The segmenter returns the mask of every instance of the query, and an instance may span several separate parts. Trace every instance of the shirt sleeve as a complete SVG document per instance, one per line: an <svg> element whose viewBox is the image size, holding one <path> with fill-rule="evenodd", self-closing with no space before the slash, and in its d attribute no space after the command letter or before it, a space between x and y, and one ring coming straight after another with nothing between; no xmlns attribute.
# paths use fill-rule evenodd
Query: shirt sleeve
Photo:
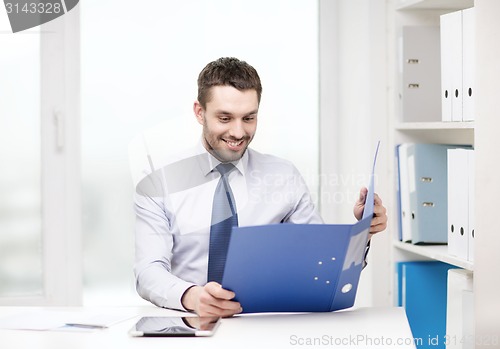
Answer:
<svg viewBox="0 0 500 349"><path fill-rule="evenodd" d="M363 263L362 268L364 269L367 265L367 258L370 248L371 240L368 240L367 244L365 248Z"/></svg>
<svg viewBox="0 0 500 349"><path fill-rule="evenodd" d="M310 192L303 178L297 169L293 166L293 176L289 176L290 180L287 191L295 193L294 197L295 201L293 203L290 211L283 221L287 223L302 224L322 224L324 223L316 208L311 196Z"/></svg>
<svg viewBox="0 0 500 349"><path fill-rule="evenodd" d="M135 198L136 223L135 232L135 261L134 270L136 281L136 289L140 296L158 306L168 308L186 310L183 306L181 300L182 296L186 290L194 285L179 278L171 273L171 262L173 243L173 236L171 230L172 215L166 210L161 193L161 185L149 175L137 187Z"/></svg>

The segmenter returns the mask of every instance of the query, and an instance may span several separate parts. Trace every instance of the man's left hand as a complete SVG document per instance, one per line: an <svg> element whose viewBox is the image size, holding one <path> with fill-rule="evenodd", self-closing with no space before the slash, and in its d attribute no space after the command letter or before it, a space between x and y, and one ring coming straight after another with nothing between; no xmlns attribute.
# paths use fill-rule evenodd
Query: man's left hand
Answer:
<svg viewBox="0 0 500 349"><path fill-rule="evenodd" d="M380 232L386 229L388 219L386 213L386 208L383 206L382 201L379 196L375 192L374 197L374 214L373 218L371 222L370 230L370 234L375 234ZM358 199L353 208L354 215L359 221L362 217L368 191L365 187L360 190L360 194Z"/></svg>

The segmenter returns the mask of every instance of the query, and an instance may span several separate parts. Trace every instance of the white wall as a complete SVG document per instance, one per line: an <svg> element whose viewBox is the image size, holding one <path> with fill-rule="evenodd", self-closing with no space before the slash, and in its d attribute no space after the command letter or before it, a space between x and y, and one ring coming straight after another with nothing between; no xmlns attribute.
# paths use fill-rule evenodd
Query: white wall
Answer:
<svg viewBox="0 0 500 349"><path fill-rule="evenodd" d="M392 154L387 145L387 98L388 88L387 65L387 33L386 2L382 0L339 0L335 1L321 0L320 5L321 37L320 58L322 72L320 80L321 112L321 175L324 180L321 189L321 212L326 221L330 223L353 222L352 208L358 196L360 187L367 186L376 142L381 139L381 147L377 163L375 189L387 206L393 198L389 196L388 161L392 161ZM389 244L391 232L385 231L372 239L372 246L369 258L369 264L362 274L356 305L389 305L390 301L386 285L390 283ZM378 285L385 285L381 289Z"/></svg>

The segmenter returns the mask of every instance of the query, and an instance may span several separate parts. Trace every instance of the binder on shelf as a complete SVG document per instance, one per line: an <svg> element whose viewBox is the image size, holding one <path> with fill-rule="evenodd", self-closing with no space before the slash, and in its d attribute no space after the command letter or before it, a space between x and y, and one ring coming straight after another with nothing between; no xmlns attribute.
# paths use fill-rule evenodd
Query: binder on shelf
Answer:
<svg viewBox="0 0 500 349"><path fill-rule="evenodd" d="M448 242L448 254L467 260L468 246L467 247L468 231L468 160L468 154L466 149L457 148L448 150L448 220L447 228Z"/></svg>
<svg viewBox="0 0 500 349"><path fill-rule="evenodd" d="M407 155L407 149L410 144L404 143L396 146L396 151L398 170L398 196L399 232L398 236L400 241L407 242L411 242L411 212L410 205L409 182Z"/></svg>
<svg viewBox="0 0 500 349"><path fill-rule="evenodd" d="M475 171L474 158L474 149L469 149L457 148L448 150L448 223L447 227L448 231L448 250L449 254L465 260L473 261L473 257L475 229L474 222L474 175Z"/></svg>
<svg viewBox="0 0 500 349"><path fill-rule="evenodd" d="M463 58L463 121L471 121L475 120L475 92L476 94L475 85L475 23L474 8L470 8L462 11L462 24Z"/></svg>
<svg viewBox="0 0 500 349"><path fill-rule="evenodd" d="M437 121L441 121L441 104L439 86L435 79L441 75L440 56L440 35L439 26L406 26L402 28L402 64L401 99L401 122L416 122Z"/></svg>
<svg viewBox="0 0 500 349"><path fill-rule="evenodd" d="M462 269L448 269L447 294L446 327L446 333L449 339L447 349L464 349L466 340L472 340L469 325L463 321L473 319L473 312L469 303L469 299L465 292L473 292L473 272Z"/></svg>
<svg viewBox="0 0 500 349"><path fill-rule="evenodd" d="M452 49L451 48L452 44L449 38L453 35L451 26L453 21L451 17L440 16L440 26L441 68L441 98L442 116L441 118L443 122L448 122L452 121L451 114L452 116L452 104L451 100L452 92L452 83L451 78L453 71L451 64Z"/></svg>
<svg viewBox="0 0 500 349"><path fill-rule="evenodd" d="M405 308L414 339L422 338L416 341L417 348L424 348L428 347L430 338L440 338L431 346L436 349L445 348L446 320L447 294L447 278L448 270L455 267L445 263L434 261L415 261L411 262L402 262L398 263L397 270L399 270L398 281L398 287L401 291L400 301L399 305Z"/></svg>
<svg viewBox="0 0 500 349"><path fill-rule="evenodd" d="M407 155L409 182L409 191L411 215L411 234L413 244L447 244L447 218L448 208L447 185L447 149L452 146L440 144L409 144L407 151Z"/></svg>
<svg viewBox="0 0 500 349"><path fill-rule="evenodd" d="M396 173L397 184L396 189L396 206L398 214L397 219L398 217L398 222L397 237L399 241L402 241L402 223L403 215L401 199L401 177L400 156L399 158L400 150L400 144L395 146Z"/></svg>
<svg viewBox="0 0 500 349"><path fill-rule="evenodd" d="M467 151L468 155L468 216L467 243L468 247L467 260L473 262L474 260L475 233L475 153L473 149L470 149Z"/></svg>
<svg viewBox="0 0 500 349"><path fill-rule="evenodd" d="M441 29L441 81L442 121L471 121L475 119L475 23L474 8L464 10L446 14L440 17Z"/></svg>
<svg viewBox="0 0 500 349"><path fill-rule="evenodd" d="M463 301L462 304L463 308L462 312L463 316L462 321L462 329L464 334L463 349L475 349L475 328L474 305L474 299L473 290L464 290L462 293L462 297Z"/></svg>
<svg viewBox="0 0 500 349"><path fill-rule="evenodd" d="M462 121L462 64L462 12L458 11L442 15L440 18L441 57L441 79L442 121Z"/></svg>
<svg viewBox="0 0 500 349"><path fill-rule="evenodd" d="M396 284L396 300L395 304L397 304L397 306L403 306L403 278L402 280L403 276L402 270L404 262L403 262L396 263L395 271L396 273L396 278L395 276Z"/></svg>

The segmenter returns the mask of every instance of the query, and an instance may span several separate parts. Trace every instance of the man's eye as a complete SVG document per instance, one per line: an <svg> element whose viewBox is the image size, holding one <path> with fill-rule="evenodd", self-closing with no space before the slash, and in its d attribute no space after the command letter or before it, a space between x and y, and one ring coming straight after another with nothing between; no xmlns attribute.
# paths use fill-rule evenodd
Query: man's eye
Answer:
<svg viewBox="0 0 500 349"><path fill-rule="evenodd" d="M229 122L230 120L230 118L228 117L219 117L219 120L222 122Z"/></svg>
<svg viewBox="0 0 500 349"><path fill-rule="evenodd" d="M254 116L248 116L250 117L246 117L245 116L244 121L248 122L252 122L255 118Z"/></svg>

